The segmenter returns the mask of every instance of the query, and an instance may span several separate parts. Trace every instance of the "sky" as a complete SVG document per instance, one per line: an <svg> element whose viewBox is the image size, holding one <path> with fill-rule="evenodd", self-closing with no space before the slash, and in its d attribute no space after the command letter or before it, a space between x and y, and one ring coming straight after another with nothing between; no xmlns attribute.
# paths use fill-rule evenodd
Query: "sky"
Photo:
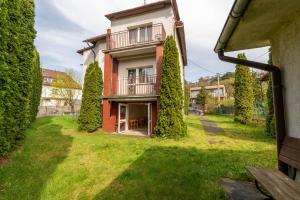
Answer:
<svg viewBox="0 0 300 200"><path fill-rule="evenodd" d="M42 67L56 70L63 71L67 68L71 68L82 74L82 56L76 53L76 51L86 46L82 41L87 38L105 33L110 24L108 19L104 17L105 14L142 5L145 0L36 0L36 22L35 27L37 31L37 37L35 41L36 46L40 54ZM197 81L200 77L211 76L215 76L217 72L223 74L229 71L234 71L235 65L220 61L213 50L217 40L221 32L234 1L235 0L177 0L181 19L185 24L188 59L188 66L185 67L185 79L192 82ZM249 59L261 62L267 62L267 48L261 48L252 50L244 51ZM147 4L153 2L158 0L147 0ZM228 55L235 56L238 52L233 52Z"/></svg>

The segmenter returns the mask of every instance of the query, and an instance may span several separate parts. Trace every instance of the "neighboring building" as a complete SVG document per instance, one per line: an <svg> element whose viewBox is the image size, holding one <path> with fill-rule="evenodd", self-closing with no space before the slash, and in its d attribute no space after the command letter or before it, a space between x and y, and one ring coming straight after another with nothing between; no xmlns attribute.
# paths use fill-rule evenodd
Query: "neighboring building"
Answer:
<svg viewBox="0 0 300 200"><path fill-rule="evenodd" d="M236 0L215 48L215 52L218 53L221 60L229 62L242 64L248 66L271 71L273 79L274 105L275 109L277 146L279 169L290 176L300 180L300 130L300 95L299 91L300 85L299 77L300 71L299 65L300 61L300 2L296 0L275 1L271 0ZM241 60L232 57L224 56L224 52L229 52L255 48L264 47L271 46L272 50L272 60L274 65L269 65Z"/></svg>
<svg viewBox="0 0 300 200"><path fill-rule="evenodd" d="M40 104L40 109L44 109L44 107L59 107L68 106L67 104L66 106L65 98L60 96L56 95L53 94L53 89L55 89L56 88L52 86L53 81L58 77L69 76L64 72L57 71L48 69L42 69L43 80L43 84L41 97ZM81 95L82 91L81 90L81 86L75 81L76 80L70 79L74 81L74 85L77 85L77 88L71 90L74 91L75 102L75 106L80 107L81 99ZM67 87L66 90L68 89Z"/></svg>
<svg viewBox="0 0 300 200"><path fill-rule="evenodd" d="M78 51L83 57L84 73L88 66L94 59L98 61L101 68L104 73L103 112L103 130L109 132L127 133L127 131L143 133L148 135L152 134L157 122L159 107L162 57L163 55L163 43L167 36L171 35L175 38L179 52L179 58L182 83L184 83L184 67L187 63L186 47L185 40L184 25L180 18L176 1L174 0L164 0L134 8L113 13L106 15L106 18L110 20L111 25L106 34L101 35L85 40L91 46Z"/></svg>
<svg viewBox="0 0 300 200"><path fill-rule="evenodd" d="M207 91L209 96L213 98L214 100L218 101L218 98L220 98L220 102L227 99L227 95L225 86L223 85L219 85L219 91L217 85L213 85L215 86L205 86L206 91ZM196 104L196 100L197 96L199 93L201 89L201 87L191 87L190 90L190 101L192 105L195 104Z"/></svg>

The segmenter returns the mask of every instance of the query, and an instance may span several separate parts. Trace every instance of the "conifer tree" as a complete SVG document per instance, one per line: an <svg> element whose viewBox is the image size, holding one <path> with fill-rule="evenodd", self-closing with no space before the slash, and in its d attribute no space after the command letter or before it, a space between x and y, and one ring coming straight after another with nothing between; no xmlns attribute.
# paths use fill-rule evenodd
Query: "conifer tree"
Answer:
<svg viewBox="0 0 300 200"><path fill-rule="evenodd" d="M183 88L180 73L179 58L178 51L175 40L170 35L166 40L164 44L164 54L162 60L162 67L160 97L160 107L158 121L155 132L158 136L176 138L182 136L186 134L186 126L183 120Z"/></svg>
<svg viewBox="0 0 300 200"><path fill-rule="evenodd" d="M269 77L268 85L267 96L267 105L268 107L266 117L266 132L273 136L275 136L275 120L274 113L273 96L273 92L272 79L272 75L270 72ZM274 64L272 62L272 51L270 47L269 52L269 59L268 63L270 64Z"/></svg>
<svg viewBox="0 0 300 200"><path fill-rule="evenodd" d="M235 109L234 120L243 124L247 124L247 123L251 122L253 114L254 106L253 81L252 83L252 80L251 73L248 67L240 65L236 65L235 80L234 86L235 90L234 95L235 100L234 105ZM239 54L238 57L240 59L246 59L246 58L245 54Z"/></svg>
<svg viewBox="0 0 300 200"><path fill-rule="evenodd" d="M78 120L79 128L79 130L90 132L95 132L98 128L102 127L102 113L101 98L103 87L103 81L102 72L98 65L98 62L93 62L95 63L90 64L86 72L84 82L82 101L80 113Z"/></svg>

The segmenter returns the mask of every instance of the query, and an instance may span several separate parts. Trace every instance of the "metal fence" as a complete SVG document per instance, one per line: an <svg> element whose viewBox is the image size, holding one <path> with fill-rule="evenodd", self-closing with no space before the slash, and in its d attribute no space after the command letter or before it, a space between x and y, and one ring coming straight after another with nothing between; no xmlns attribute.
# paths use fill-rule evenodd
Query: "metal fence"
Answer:
<svg viewBox="0 0 300 200"><path fill-rule="evenodd" d="M80 105L76 105L74 108L74 113L72 113L71 108L70 106L41 106L39 107L39 111L37 117L54 116L72 115L78 115L80 111Z"/></svg>

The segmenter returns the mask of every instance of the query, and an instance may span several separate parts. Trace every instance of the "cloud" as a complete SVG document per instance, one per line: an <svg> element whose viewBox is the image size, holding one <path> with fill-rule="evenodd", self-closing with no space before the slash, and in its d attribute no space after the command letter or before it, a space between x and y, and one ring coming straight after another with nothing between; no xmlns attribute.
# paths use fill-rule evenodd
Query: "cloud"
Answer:
<svg viewBox="0 0 300 200"><path fill-rule="evenodd" d="M84 46L82 40L89 37L104 33L110 25L109 20L104 17L105 14L142 5L144 0L46 0L36 0L36 28L38 32L38 36L36 40L36 44L41 55L42 63L46 66L52 68L62 69L67 66L77 70L81 70L82 57L75 52ZM177 0L181 18L185 23L188 57L191 61L185 71L186 79L190 81L195 81L202 76L214 75L203 68L209 69L209 71L218 72L230 71L234 70L234 65L227 63L221 62L213 51L214 46L221 32L234 0ZM265 62L267 59L267 55L260 56L268 51L265 47L264 49L246 51L248 58L254 58L258 57L259 61ZM153 2L158 0L147 0L148 3ZM237 52L229 54L235 56Z"/></svg>

